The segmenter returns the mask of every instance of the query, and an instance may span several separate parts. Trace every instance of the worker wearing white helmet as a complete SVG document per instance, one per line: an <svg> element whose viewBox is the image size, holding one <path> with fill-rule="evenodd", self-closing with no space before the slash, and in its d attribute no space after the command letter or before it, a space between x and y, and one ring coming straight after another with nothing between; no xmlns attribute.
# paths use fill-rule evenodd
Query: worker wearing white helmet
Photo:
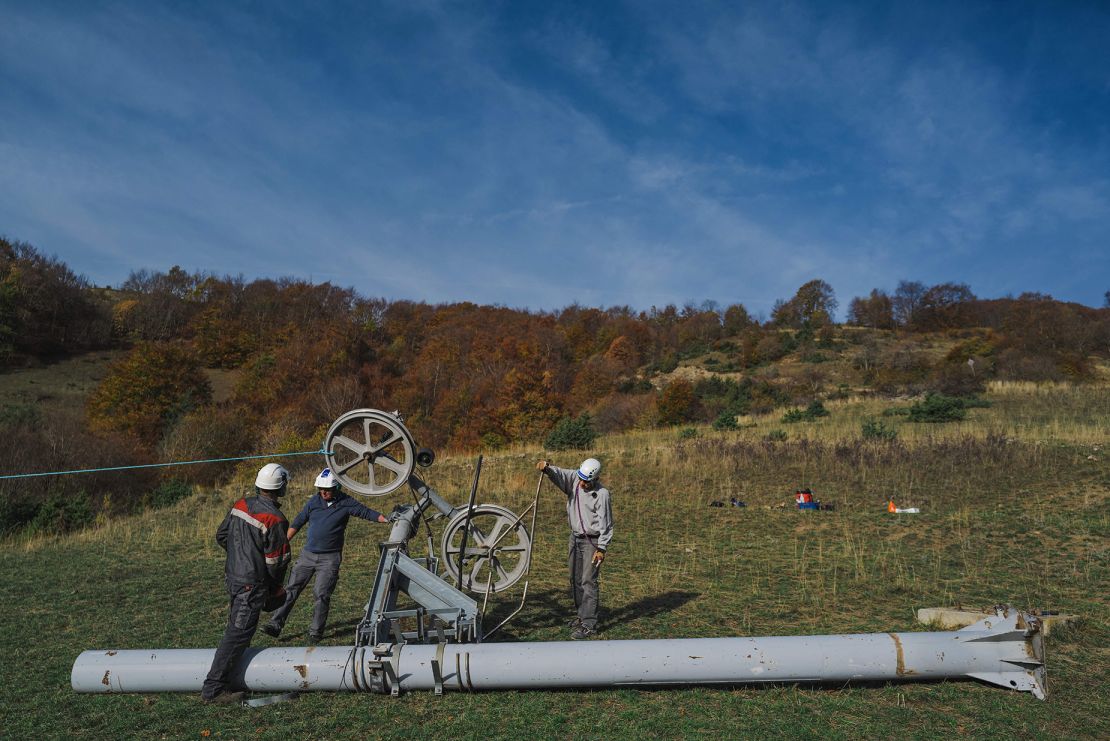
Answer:
<svg viewBox="0 0 1110 741"><path fill-rule="evenodd" d="M260 468L255 481L255 496L239 498L216 531L216 542L226 551L225 580L230 599L228 624L202 688L202 698L207 702L237 702L244 693L229 686L235 665L251 642L263 610L272 609L271 597L276 595L280 599L283 579L290 560L290 551L287 533L289 523L279 507L279 499L285 494L289 475L283 467L273 462Z"/></svg>
<svg viewBox="0 0 1110 741"><path fill-rule="evenodd" d="M567 496L567 514L571 531L568 559L571 591L578 614L571 622L572 639L584 639L594 635L598 629L599 589L599 573L613 534L613 520L609 490L601 485L599 476L601 468L600 461L589 457L576 469L564 469L552 465L546 460L539 461L536 466Z"/></svg>
<svg viewBox="0 0 1110 741"><path fill-rule="evenodd" d="M382 514L365 506L343 493L338 478L326 467L315 480L316 494L311 497L289 527L287 534L289 541L307 524L309 528L307 541L291 571L285 588L286 595L284 604L272 613L269 622L262 627L263 632L275 638L279 636L296 601L310 580L315 578L313 616L308 632L307 641L311 645L318 643L323 635L330 609L330 600L337 584L347 524L351 516L374 522L384 523L388 521Z"/></svg>

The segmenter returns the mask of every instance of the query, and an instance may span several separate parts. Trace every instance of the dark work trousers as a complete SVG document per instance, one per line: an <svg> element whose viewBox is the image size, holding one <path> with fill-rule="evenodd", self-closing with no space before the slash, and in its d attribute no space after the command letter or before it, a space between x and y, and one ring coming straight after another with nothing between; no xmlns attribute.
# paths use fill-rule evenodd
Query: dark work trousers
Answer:
<svg viewBox="0 0 1110 741"><path fill-rule="evenodd" d="M257 627L258 621L267 597L267 588L263 585L240 585L228 583L230 599L228 625L217 649L209 672L202 686L202 698L211 699L228 689L229 681L235 665L250 644Z"/></svg>
<svg viewBox="0 0 1110 741"><path fill-rule="evenodd" d="M597 630L599 599L599 577L600 567L593 565L592 558L596 551L597 537L577 537L572 535L570 539L569 552L569 567L571 591L577 610L578 617L582 625L592 630Z"/></svg>
<svg viewBox="0 0 1110 741"><path fill-rule="evenodd" d="M285 604L271 614L270 623L280 630L284 627L286 620L296 601L310 579L315 575L314 591L315 601L312 620L309 633L317 637L322 636L329 615L331 597L336 587L342 558L342 552L318 553L302 550L290 573L286 588L287 594Z"/></svg>

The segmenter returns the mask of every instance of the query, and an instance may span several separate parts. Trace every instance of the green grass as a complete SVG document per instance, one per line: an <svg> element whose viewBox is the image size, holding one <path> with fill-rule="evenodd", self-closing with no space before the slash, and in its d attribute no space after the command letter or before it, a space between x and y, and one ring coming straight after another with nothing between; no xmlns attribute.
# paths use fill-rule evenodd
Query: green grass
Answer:
<svg viewBox="0 0 1110 741"><path fill-rule="evenodd" d="M617 533L602 579L604 637L614 639L916 630L914 609L926 606L1011 604L1080 613L1083 623L1048 639L1049 701L968 682L850 687L710 688L430 695L306 695L294 703L252 710L203 706L196 695L75 695L68 686L71 662L85 648L214 647L226 622L221 553L212 541L215 526L245 483L67 537L8 541L0 642L10 674L0 693L0 736L195 737L247 738L410 737L572 738L717 737L1108 737L1110 730L1103 699L1108 689L1110 484L1107 439L1093 440L1091 430L1105 429L1105 387L1068 388L1049 394L992 388L990 409L972 409L967 421L950 425L911 425L896 417L898 440L860 441L860 420L878 415L873 400L829 403L830 416L805 425L805 435L770 444L762 440L777 418L735 432L700 429L698 437L680 440L675 431L632 433L600 439L596 451L613 494ZM565 589L565 517L560 495L544 486L529 604L500 640L562 640L572 605ZM385 527L353 522L326 643L347 643L367 595ZM518 448L486 457L480 500L523 510L535 491L537 450ZM473 471L471 457L444 457L427 474L428 481L455 504L463 501ZM835 512L798 512L787 505L795 488L804 485L838 506ZM284 641L299 646L311 606L306 598L291 617ZM890 499L924 509L917 517L888 515L884 505ZM296 511L310 482L298 477L286 510ZM486 622L493 625L513 607L511 596L496 603ZM707 502L734 496L749 503L745 509L708 507ZM386 509L406 499L398 494L369 504ZM561 465L576 465L578 453L554 454ZM259 634L255 646L275 644Z"/></svg>
<svg viewBox="0 0 1110 741"><path fill-rule="evenodd" d="M10 370L0 373L0 407L13 405L32 404L41 411L71 408L83 409L86 398L104 377L110 364L124 355L123 351L102 351L82 355L43 366Z"/></svg>

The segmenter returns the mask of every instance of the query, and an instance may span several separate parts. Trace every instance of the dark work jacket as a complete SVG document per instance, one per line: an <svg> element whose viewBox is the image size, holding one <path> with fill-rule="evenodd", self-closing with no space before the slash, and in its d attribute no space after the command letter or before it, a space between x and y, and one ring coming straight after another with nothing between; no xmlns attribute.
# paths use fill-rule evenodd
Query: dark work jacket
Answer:
<svg viewBox="0 0 1110 741"><path fill-rule="evenodd" d="M227 553L225 568L225 577L229 584L242 585L263 585L274 587L282 584L290 559L290 546L287 538L288 522L277 503L268 497L259 495L238 500L234 505L217 530L216 541Z"/></svg>
<svg viewBox="0 0 1110 741"><path fill-rule="evenodd" d="M322 499L318 493L313 495L294 519L292 527L298 531L308 522L309 531L305 550L314 553L329 553L342 551L344 543L346 526L351 515L376 523L380 516L378 512L367 507L341 492L337 492L330 505Z"/></svg>

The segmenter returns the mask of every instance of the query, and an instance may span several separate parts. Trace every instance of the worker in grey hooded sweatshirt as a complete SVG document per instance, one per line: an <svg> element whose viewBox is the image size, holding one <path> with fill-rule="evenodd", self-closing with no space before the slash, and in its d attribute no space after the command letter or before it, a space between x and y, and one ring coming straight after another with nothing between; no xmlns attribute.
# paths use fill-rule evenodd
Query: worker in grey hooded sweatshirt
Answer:
<svg viewBox="0 0 1110 741"><path fill-rule="evenodd" d="M573 640L589 638L597 632L599 601L599 573L613 534L613 520L609 490L602 486L599 477L601 463L590 457L577 470L555 467L545 460L538 461L537 466L567 497L567 513L571 531L568 560L571 589L578 615L570 622Z"/></svg>

